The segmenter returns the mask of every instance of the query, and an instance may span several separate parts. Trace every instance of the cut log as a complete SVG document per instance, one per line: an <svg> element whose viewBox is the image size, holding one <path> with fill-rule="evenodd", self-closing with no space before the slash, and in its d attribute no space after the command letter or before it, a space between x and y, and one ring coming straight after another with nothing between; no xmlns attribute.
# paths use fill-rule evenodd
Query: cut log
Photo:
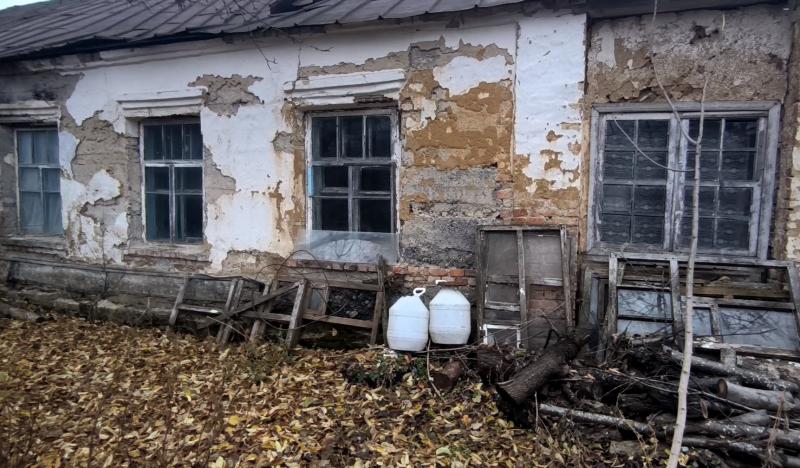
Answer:
<svg viewBox="0 0 800 468"><path fill-rule="evenodd" d="M736 403L755 409L763 409L771 411L776 411L780 408L787 412L793 411L797 407L797 403L792 395L785 391L779 391L750 388L735 384L725 379L719 379L717 390L717 394L721 397Z"/></svg>
<svg viewBox="0 0 800 468"><path fill-rule="evenodd" d="M766 410L758 410L748 413L747 413L730 418L730 421L757 426L766 427L772 425L773 421L772 417L768 414Z"/></svg>
<svg viewBox="0 0 800 468"><path fill-rule="evenodd" d="M492 383L504 379L514 366L514 360L495 346L484 345L480 345L475 349L474 358L474 370L485 382Z"/></svg>
<svg viewBox="0 0 800 468"><path fill-rule="evenodd" d="M509 401L519 405L529 398L539 389L549 381L551 377L561 373L563 364L575 358L586 339L565 338L552 347L547 349L535 360L513 375L511 379L497 384L496 387L501 396Z"/></svg>
<svg viewBox="0 0 800 468"><path fill-rule="evenodd" d="M542 403L538 405L538 413L542 415L561 417L566 417L578 422L593 424L600 424L645 435L653 435L655 432L652 427L646 424L629 419L621 418L600 414L568 409L561 407Z"/></svg>
<svg viewBox="0 0 800 468"><path fill-rule="evenodd" d="M436 388L443 392L451 390L457 383L463 371L463 367L460 361L451 360L441 368L443 369L436 371L431 371L431 377Z"/></svg>
<svg viewBox="0 0 800 468"><path fill-rule="evenodd" d="M702 437L692 437L683 437L682 446L704 448L715 450L723 450L755 457L765 462L769 461L772 466L777 466L789 468L800 468L800 458L786 455L781 453L776 453L773 457L769 458L765 455L766 450L763 446L751 444L751 443L727 440L717 438L713 439Z"/></svg>
<svg viewBox="0 0 800 468"><path fill-rule="evenodd" d="M700 434L722 436L728 438L745 439L749 442L765 441L772 436L776 445L794 450L800 450L800 431L789 430L789 431L751 425L738 422L726 421L707 420L702 422L688 424L686 428L686 433L691 434Z"/></svg>
<svg viewBox="0 0 800 468"><path fill-rule="evenodd" d="M763 374L738 367L727 366L721 363L695 356L692 356L692 368L710 374L722 376L737 376L741 381L741 383L752 387L770 390L785 390L797 395L800 388L796 383L778 379L773 379ZM674 363L681 364L683 357L683 353L673 349L665 347L665 351Z"/></svg>
<svg viewBox="0 0 800 468"><path fill-rule="evenodd" d="M8 304L0 302L0 315L19 320L37 322L43 321L44 317L31 311L11 306Z"/></svg>

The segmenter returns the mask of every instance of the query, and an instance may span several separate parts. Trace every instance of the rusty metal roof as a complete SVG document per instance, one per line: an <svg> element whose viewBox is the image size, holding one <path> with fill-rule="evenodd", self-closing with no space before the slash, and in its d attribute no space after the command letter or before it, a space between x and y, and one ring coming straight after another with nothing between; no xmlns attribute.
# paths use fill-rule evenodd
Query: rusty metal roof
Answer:
<svg viewBox="0 0 800 468"><path fill-rule="evenodd" d="M94 51L118 47L205 38L225 34L244 33L264 29L358 23L383 19L400 19L435 13L452 12L517 3L525 0L52 0L44 2L13 7L0 11L0 60L16 58Z"/></svg>

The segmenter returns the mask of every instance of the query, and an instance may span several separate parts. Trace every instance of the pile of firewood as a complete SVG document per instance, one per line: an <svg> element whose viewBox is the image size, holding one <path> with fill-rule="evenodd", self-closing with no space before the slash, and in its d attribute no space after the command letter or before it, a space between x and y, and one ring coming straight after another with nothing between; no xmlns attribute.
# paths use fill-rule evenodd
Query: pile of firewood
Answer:
<svg viewBox="0 0 800 468"><path fill-rule="evenodd" d="M634 345L628 342L619 344L603 364L595 364L593 356L581 354L585 339L565 338L537 353L522 353L518 350L481 345L474 349L468 359L453 360L431 375L433 382L442 392L452 386L464 370L469 369L495 388L499 396L498 406L518 425L530 427L548 420L566 418L580 425L611 427L630 437L654 437L670 443L674 424L682 353L664 342ZM774 466L800 466L800 385L789 375L779 376L737 366L729 366L708 358L693 357L688 406L688 420L683 442L684 447L702 448L735 457L734 463L768 463Z"/></svg>

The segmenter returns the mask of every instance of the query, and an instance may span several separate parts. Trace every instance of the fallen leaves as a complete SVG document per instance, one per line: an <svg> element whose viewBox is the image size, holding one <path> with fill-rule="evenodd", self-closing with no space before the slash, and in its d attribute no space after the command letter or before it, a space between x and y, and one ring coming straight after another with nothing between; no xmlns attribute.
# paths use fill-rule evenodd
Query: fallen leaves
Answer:
<svg viewBox="0 0 800 468"><path fill-rule="evenodd" d="M61 318L41 324L12 321L0 321L0 460L0 465L81 466L191 465L221 467L268 464L354 466L482 465L486 466L614 465L601 450L587 450L581 440L542 437L542 433L517 428L502 418L493 401L494 395L479 383L466 380L443 401L433 395L415 358L401 356L399 365L380 350L349 352L299 349L289 356L282 348L266 344L257 347L232 345L221 352L211 340L107 323L93 323L78 319ZM364 384L347 383L340 371L349 364L357 365Z"/></svg>

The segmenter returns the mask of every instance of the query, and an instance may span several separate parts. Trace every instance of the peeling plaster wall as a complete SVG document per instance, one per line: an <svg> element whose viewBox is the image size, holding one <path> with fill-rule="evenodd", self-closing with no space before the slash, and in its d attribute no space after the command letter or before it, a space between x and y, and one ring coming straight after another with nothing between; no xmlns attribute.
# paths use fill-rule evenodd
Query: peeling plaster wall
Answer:
<svg viewBox="0 0 800 468"><path fill-rule="evenodd" d="M401 78L394 89L369 96L369 105L391 107L399 113L397 212L402 264L473 267L476 225L499 223L576 223L582 123L580 100L584 77L585 15L554 11L532 3L525 14L460 15L457 23L434 22L368 30L370 41L364 41L365 30L280 38L252 38L167 45L138 50L102 52L92 57L70 57L24 63L30 76L45 76L58 83L52 88L68 90L50 97L60 108L59 132L66 256L79 260L215 272L254 272L290 253L308 217L306 197L305 111L344 107L294 98L286 84L327 76L364 76L400 72ZM139 123L144 115L167 117L170 113L195 115L201 121L204 149L205 240L201 245L181 246L157 244L143 240ZM39 93L32 88L14 93L14 100Z"/></svg>

